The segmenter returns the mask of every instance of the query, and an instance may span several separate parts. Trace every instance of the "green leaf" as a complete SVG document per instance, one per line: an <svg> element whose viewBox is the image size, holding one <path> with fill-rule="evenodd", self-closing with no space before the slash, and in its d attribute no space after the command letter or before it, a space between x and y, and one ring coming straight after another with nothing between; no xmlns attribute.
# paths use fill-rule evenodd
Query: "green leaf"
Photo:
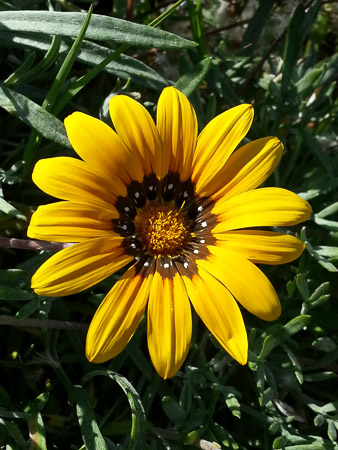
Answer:
<svg viewBox="0 0 338 450"><path fill-rule="evenodd" d="M43 136L48 139L66 147L71 148L66 132L65 128L62 122L51 114L25 96L8 88L4 85L0 85L0 106L37 131Z"/></svg>
<svg viewBox="0 0 338 450"><path fill-rule="evenodd" d="M289 336L291 336L297 333L302 330L302 329L308 325L311 319L311 316L307 315L300 315L291 320L283 327Z"/></svg>
<svg viewBox="0 0 338 450"><path fill-rule="evenodd" d="M302 23L304 19L305 14L304 10L304 6L300 3L295 10L291 19L287 30L285 46L284 51L283 61L284 61L282 73L282 85L281 83L282 92L286 92L289 86L290 82L292 78L293 72L297 62L302 44L302 38L303 34L302 27Z"/></svg>
<svg viewBox="0 0 338 450"><path fill-rule="evenodd" d="M4 420L0 418L0 425L4 426L6 429L8 433L12 438L17 446L17 448L21 448L22 449L26 447L26 442L22 435L18 426L14 423L7 421Z"/></svg>
<svg viewBox="0 0 338 450"><path fill-rule="evenodd" d="M185 422L186 418L186 414L184 409L180 406L178 402L171 397L167 396L166 396L162 398L162 407L164 411L167 416L176 426L180 426Z"/></svg>
<svg viewBox="0 0 338 450"><path fill-rule="evenodd" d="M304 95L308 94L313 91L317 87L316 82L321 76L323 74L323 70L322 68L320 69L314 69L305 74L304 77L299 80L296 84L296 88L298 93L302 93Z"/></svg>
<svg viewBox="0 0 338 450"><path fill-rule="evenodd" d="M25 216L19 211L4 199L5 198L0 197L0 211L1 211L7 215L8 215L20 220L27 220L26 216Z"/></svg>
<svg viewBox="0 0 338 450"><path fill-rule="evenodd" d="M337 378L337 374L333 373L335 372L326 371L324 372L320 372L304 375L304 381L307 382L312 382L325 381L329 379L336 378Z"/></svg>
<svg viewBox="0 0 338 450"><path fill-rule="evenodd" d="M39 305L39 303L37 299L33 299L25 304L16 314L15 317L18 319L20 319L28 317L36 311Z"/></svg>
<svg viewBox="0 0 338 450"><path fill-rule="evenodd" d="M316 214L316 217L320 218L324 218L337 212L338 212L338 202L335 202L322 210Z"/></svg>
<svg viewBox="0 0 338 450"><path fill-rule="evenodd" d="M316 300L322 296L322 295L326 294L330 286L330 283L328 282L324 282L326 283L322 283L321 285L317 287L313 293L309 298L309 302L312 302Z"/></svg>
<svg viewBox="0 0 338 450"><path fill-rule="evenodd" d="M258 41L267 19L274 4L274 2L270 0L262 0L259 2L259 6L256 10L248 25L243 37L241 45L241 54L246 55L251 55Z"/></svg>
<svg viewBox="0 0 338 450"><path fill-rule="evenodd" d="M266 336L263 342L262 348L258 358L259 361L263 361L266 358L276 345L278 345L279 341L278 339L271 335L267 335L269 336Z"/></svg>
<svg viewBox="0 0 338 450"><path fill-rule="evenodd" d="M296 277L296 284L299 291L305 301L307 301L309 297L309 291L307 282L305 276L301 273L299 273Z"/></svg>
<svg viewBox="0 0 338 450"><path fill-rule="evenodd" d="M128 450L144 450L146 447L146 430L147 426L145 412L140 397L138 393L128 380L117 373L110 370L97 370L92 372L91 372L83 377L83 383L87 382L92 378L99 375L108 377L117 382L127 396L132 414L132 427L130 435L130 440Z"/></svg>
<svg viewBox="0 0 338 450"><path fill-rule="evenodd" d="M202 9L202 4L201 0L187 0L187 7L189 15L191 31L194 39L198 44L198 50L200 55L204 57L207 53L206 48L206 40L204 31Z"/></svg>
<svg viewBox="0 0 338 450"><path fill-rule="evenodd" d="M285 345L282 345L282 346L288 355L293 367L295 375L299 383L302 384L303 382L303 376L301 367L299 362L297 358L293 352Z"/></svg>
<svg viewBox="0 0 338 450"><path fill-rule="evenodd" d="M29 71L35 60L36 56L35 52L30 52L28 56L18 68L7 78L4 82L7 86L16 82L16 80Z"/></svg>
<svg viewBox="0 0 338 450"><path fill-rule="evenodd" d="M84 390L82 386L78 385L74 387L77 414L84 443L87 450L108 450L107 445L101 433L99 428L94 414L90 406L88 399Z"/></svg>
<svg viewBox="0 0 338 450"><path fill-rule="evenodd" d="M336 343L329 337L326 336L326 337L323 336L318 338L312 343L313 347L319 350L329 353L334 351L337 347Z"/></svg>
<svg viewBox="0 0 338 450"><path fill-rule="evenodd" d="M241 418L240 403L235 395L231 393L229 393L228 396L225 401L228 407L234 416L238 418Z"/></svg>
<svg viewBox="0 0 338 450"><path fill-rule="evenodd" d="M206 58L198 63L194 68L186 73L178 79L174 86L184 94L188 97L194 92L204 79L210 67L211 63L211 58Z"/></svg>
<svg viewBox="0 0 338 450"><path fill-rule="evenodd" d="M36 296L32 292L28 292L24 290L19 289L3 285L0 285L0 300L18 301L25 300L30 300Z"/></svg>
<svg viewBox="0 0 338 450"><path fill-rule="evenodd" d="M54 36L51 41L49 46L46 49L47 51L42 60L35 66L30 70L24 73L16 73L14 77L6 80L6 85L14 83L15 84L20 84L27 83L32 80L44 73L56 60L59 54L60 44L61 40L59 36ZM29 47L25 46L26 50ZM18 38L16 35L16 39Z"/></svg>
<svg viewBox="0 0 338 450"><path fill-rule="evenodd" d="M328 426L327 432L329 437L331 441L335 442L337 438L337 430L336 428L333 420L327 420Z"/></svg>
<svg viewBox="0 0 338 450"><path fill-rule="evenodd" d="M316 138L303 126L298 126L298 130L304 142L304 145L311 151L318 161L323 167L329 176L333 177L332 165L322 147Z"/></svg>
<svg viewBox="0 0 338 450"><path fill-rule="evenodd" d="M136 46L149 48L154 47L162 49L179 49L195 47L195 42L180 37L174 34L150 27L111 17L93 14L86 35L87 39L103 41L111 41L117 43L123 43ZM86 13L70 12L40 11L5 11L0 13L0 30L11 30L15 36L18 32L21 34L26 33L30 35L39 34L76 37L79 33L82 25L86 17Z"/></svg>
<svg viewBox="0 0 338 450"><path fill-rule="evenodd" d="M51 111L55 103L72 67L74 63L83 41L89 26L92 15L92 6L90 6L88 12L83 19L83 22L74 42L71 47L64 60L61 66L43 103L42 108L48 110L46 111Z"/></svg>
<svg viewBox="0 0 338 450"><path fill-rule="evenodd" d="M129 56L121 54L115 60L109 63L104 70L115 75L123 79L131 79L134 83L154 89L162 89L170 84L167 81L143 62ZM108 57L111 53L110 49L88 41L84 41L78 54L77 60L92 66L99 64Z"/></svg>
<svg viewBox="0 0 338 450"><path fill-rule="evenodd" d="M30 439L30 450L47 450L47 447L45 434L44 425L41 413L32 413L28 420L28 424Z"/></svg>
<svg viewBox="0 0 338 450"><path fill-rule="evenodd" d="M304 20L302 24L303 34L303 42L305 38L306 38L314 24L314 23L321 8L322 0L315 0L310 5L306 13Z"/></svg>
<svg viewBox="0 0 338 450"><path fill-rule="evenodd" d="M131 79L135 84L139 84L154 89L162 89L170 84L154 70L138 59L125 55L119 55L116 59L108 64L103 70L123 79ZM51 45L51 37L46 35L22 36L14 36L4 31L0 31L0 41L5 42L7 46L11 44L12 46L36 49L40 51L47 51ZM100 63L108 57L111 53L111 49L109 48L87 40L84 40L76 57L76 60L81 62L90 66L94 66ZM72 42L71 38L64 38L60 44L59 55L65 57L71 46ZM24 77L18 81L26 81Z"/></svg>
<svg viewBox="0 0 338 450"><path fill-rule="evenodd" d="M329 246L317 246L319 247L315 247L314 249L320 256L330 258L337 259L338 257L338 249L337 247Z"/></svg>

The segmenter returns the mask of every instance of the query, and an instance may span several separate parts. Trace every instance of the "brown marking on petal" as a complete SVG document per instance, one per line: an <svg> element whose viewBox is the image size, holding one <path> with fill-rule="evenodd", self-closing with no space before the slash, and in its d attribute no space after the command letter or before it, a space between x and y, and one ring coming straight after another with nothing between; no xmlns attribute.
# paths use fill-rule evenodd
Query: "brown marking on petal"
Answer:
<svg viewBox="0 0 338 450"><path fill-rule="evenodd" d="M120 217L126 217L132 219L136 216L137 212L136 208L132 202L129 198L130 197L125 197L119 196L116 200L114 205L115 207L118 211L120 215Z"/></svg>
<svg viewBox="0 0 338 450"><path fill-rule="evenodd" d="M120 217L122 218L112 220L113 230L118 234L123 237L130 236L135 234L135 227L134 222L130 219L126 217Z"/></svg>
<svg viewBox="0 0 338 450"><path fill-rule="evenodd" d="M145 278L150 275L154 273L156 265L156 260L153 258L147 255L143 255L135 264L134 266L135 270L135 275L139 275Z"/></svg>
<svg viewBox="0 0 338 450"><path fill-rule="evenodd" d="M136 181L132 181L127 187L127 196L130 201L134 204L136 208L141 208L145 205L146 201L146 194L143 183L140 183Z"/></svg>
<svg viewBox="0 0 338 450"><path fill-rule="evenodd" d="M144 251L144 249L139 239L134 235L130 236L128 236L123 239L122 244L121 244L125 252L126 253L130 255L135 257L139 257L143 255Z"/></svg>
<svg viewBox="0 0 338 450"><path fill-rule="evenodd" d="M172 279L175 275L177 272L176 268L174 264L174 259L170 257L166 256L161 256L157 258L156 259L156 266L155 270L159 273L162 278Z"/></svg>
<svg viewBox="0 0 338 450"><path fill-rule="evenodd" d="M176 200L175 202L177 207L182 208L182 210L188 209L190 207L194 204L195 204L195 187L191 180L189 179L188 179L181 183L181 184L177 194Z"/></svg>
<svg viewBox="0 0 338 450"><path fill-rule="evenodd" d="M196 236L198 236L210 233L217 223L217 216L211 213L207 214L205 214L202 218L198 217L195 221L193 232Z"/></svg>
<svg viewBox="0 0 338 450"><path fill-rule="evenodd" d="M160 185L159 181L154 173L153 172L152 174L145 176L142 183L144 187L145 191L145 194L148 200L152 201L158 199L158 198L160 191Z"/></svg>
<svg viewBox="0 0 338 450"><path fill-rule="evenodd" d="M170 172L162 179L161 184L161 196L164 201L169 202L175 199L176 196L179 190L181 182L180 181L180 177L178 172Z"/></svg>
<svg viewBox="0 0 338 450"><path fill-rule="evenodd" d="M198 271L198 270L197 266L195 262L192 258L191 259L187 253L176 258L175 258L174 262L177 269L181 276L185 276L191 279Z"/></svg>

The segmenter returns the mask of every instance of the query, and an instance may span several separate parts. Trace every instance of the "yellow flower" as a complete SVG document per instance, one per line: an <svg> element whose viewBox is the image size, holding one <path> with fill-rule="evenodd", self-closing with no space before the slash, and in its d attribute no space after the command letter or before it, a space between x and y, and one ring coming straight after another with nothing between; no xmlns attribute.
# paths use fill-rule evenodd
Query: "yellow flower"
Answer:
<svg viewBox="0 0 338 450"><path fill-rule="evenodd" d="M74 244L55 254L41 266L32 278L32 287L37 294L56 297L73 294L89 288L128 264L133 263L105 297L91 322L86 341L86 358L95 363L105 362L121 352L133 335L147 308L147 331L149 352L156 371L165 379L174 376L184 362L190 346L192 323L190 302L204 323L228 353L242 365L247 361L248 343L243 319L237 302L253 314L268 321L277 319L281 311L280 302L272 285L255 264L283 264L298 258L304 249L304 244L293 236L251 228L292 225L307 220L311 213L310 204L286 189L271 187L256 189L272 173L279 161L284 147L276 137L261 138L235 150L248 131L253 118L253 106L244 104L224 112L211 121L198 136L196 115L187 98L171 86L163 91L158 102L156 126L144 107L127 96L117 95L110 101L110 113L116 132L103 122L77 111L65 119L65 124L70 142L81 159L59 157L41 160L34 166L33 181L45 192L64 201L41 206L34 212L28 231L31 238Z"/></svg>

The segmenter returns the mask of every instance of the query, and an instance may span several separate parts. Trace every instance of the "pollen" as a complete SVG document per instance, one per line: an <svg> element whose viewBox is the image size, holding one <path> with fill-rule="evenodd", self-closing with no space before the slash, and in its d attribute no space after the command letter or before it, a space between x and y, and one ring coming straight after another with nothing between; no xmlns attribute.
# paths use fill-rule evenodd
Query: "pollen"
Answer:
<svg viewBox="0 0 338 450"><path fill-rule="evenodd" d="M186 214L173 206L157 203L148 203L138 214L135 218L135 231L136 235L141 242L145 249L150 255L157 256L163 255L170 256L175 256L179 254L183 251L190 240L191 234L190 228Z"/></svg>

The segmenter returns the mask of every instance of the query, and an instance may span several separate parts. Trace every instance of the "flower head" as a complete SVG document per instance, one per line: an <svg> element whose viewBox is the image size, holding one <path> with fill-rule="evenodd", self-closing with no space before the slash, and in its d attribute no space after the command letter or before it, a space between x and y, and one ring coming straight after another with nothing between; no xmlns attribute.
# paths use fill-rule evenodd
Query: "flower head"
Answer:
<svg viewBox="0 0 338 450"><path fill-rule="evenodd" d="M224 112L211 121L198 136L196 115L187 98L172 86L163 91L158 102L156 126L145 108L131 98L121 95L113 97L110 103L110 113L116 132L104 123L79 111L66 118L65 124L70 142L81 159L62 157L40 160L35 167L32 179L43 191L63 201L39 207L33 215L28 231L29 237L74 244L55 254L41 266L32 278L32 288L39 294L53 297L74 294L94 285L128 264L133 263L105 297L91 322L87 337L86 353L89 360L96 363L107 361L122 351L135 332L143 315L147 310L147 331L149 352L155 369L164 378L172 377L180 369L189 349L192 329L191 304L204 323L228 353L241 364L246 364L248 347L246 331L237 301L250 312L265 320L277 320L281 310L279 299L271 283L255 264L279 264L289 262L299 257L305 245L293 236L252 228L291 225L307 220L312 210L307 202L288 190L273 187L256 189L272 173L279 161L284 147L276 137L261 138L235 150L248 131L253 118L253 106L244 104Z"/></svg>

